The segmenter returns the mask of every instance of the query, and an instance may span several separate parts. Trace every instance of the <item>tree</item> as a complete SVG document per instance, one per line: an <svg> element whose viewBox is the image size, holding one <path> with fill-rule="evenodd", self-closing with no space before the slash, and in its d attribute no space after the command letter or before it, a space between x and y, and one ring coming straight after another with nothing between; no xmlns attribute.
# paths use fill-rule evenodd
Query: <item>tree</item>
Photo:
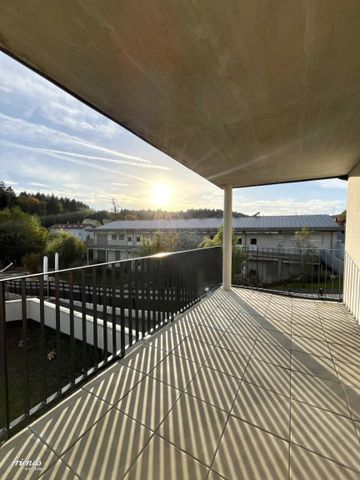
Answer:
<svg viewBox="0 0 360 480"><path fill-rule="evenodd" d="M241 274L242 268L247 259L247 256L244 250L238 246L238 237L233 231L232 238L232 273L233 283L235 283L237 277ZM199 247L202 248L219 246L223 246L223 226L221 226L218 231L212 239L206 238L200 243Z"/></svg>
<svg viewBox="0 0 360 480"><path fill-rule="evenodd" d="M312 238L313 234L312 233L308 227L304 227L300 230L295 232L294 236L294 240L296 247L302 250L303 249L310 249L312 246Z"/></svg>
<svg viewBox="0 0 360 480"><path fill-rule="evenodd" d="M14 207L16 204L16 195L12 188L11 187L7 187L3 181L1 181L0 184L0 211L1 209Z"/></svg>
<svg viewBox="0 0 360 480"><path fill-rule="evenodd" d="M22 211L18 206L12 209L6 208L0 212L0 258L3 262L6 258L17 263L20 259L28 254L39 254L43 252L47 240L48 234L47 230L41 226L39 219L35 216L30 215Z"/></svg>
<svg viewBox="0 0 360 480"><path fill-rule="evenodd" d="M180 249L180 235L176 232L159 232L155 232L152 238L143 238L142 241L139 252L140 256L146 256L153 255L157 253L173 251Z"/></svg>
<svg viewBox="0 0 360 480"><path fill-rule="evenodd" d="M44 215L46 207L46 203L33 196L25 194L23 191L18 197L17 200L18 205L21 209L27 213L39 215L39 216Z"/></svg>
<svg viewBox="0 0 360 480"><path fill-rule="evenodd" d="M86 247L85 243L73 235L65 232L62 232L58 234L50 237L46 247L46 254L49 258L52 263L56 252L59 254L59 258L60 268L67 268L75 265L80 263L86 252Z"/></svg>

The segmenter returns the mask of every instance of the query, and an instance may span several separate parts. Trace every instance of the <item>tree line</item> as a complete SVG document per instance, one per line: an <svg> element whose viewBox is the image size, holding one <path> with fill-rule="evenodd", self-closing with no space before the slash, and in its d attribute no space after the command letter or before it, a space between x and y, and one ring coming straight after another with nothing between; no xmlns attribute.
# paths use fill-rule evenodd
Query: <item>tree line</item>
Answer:
<svg viewBox="0 0 360 480"><path fill-rule="evenodd" d="M67 212L75 212L81 210L89 210L89 206L84 203L73 198L63 197L58 197L53 194L44 194L39 192L34 194L24 191L18 194L16 194L12 187L6 185L4 181L0 181L0 210L7 208L19 207L23 211L31 215L38 215L39 217L49 215L56 215Z"/></svg>

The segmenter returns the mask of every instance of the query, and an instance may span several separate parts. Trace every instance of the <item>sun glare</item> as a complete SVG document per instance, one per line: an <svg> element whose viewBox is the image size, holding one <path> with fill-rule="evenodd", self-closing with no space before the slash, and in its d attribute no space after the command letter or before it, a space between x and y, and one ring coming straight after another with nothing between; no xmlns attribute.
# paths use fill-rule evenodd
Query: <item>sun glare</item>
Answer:
<svg viewBox="0 0 360 480"><path fill-rule="evenodd" d="M171 192L170 188L166 185L158 183L154 184L152 192L154 204L158 206L163 206L168 204L171 197Z"/></svg>

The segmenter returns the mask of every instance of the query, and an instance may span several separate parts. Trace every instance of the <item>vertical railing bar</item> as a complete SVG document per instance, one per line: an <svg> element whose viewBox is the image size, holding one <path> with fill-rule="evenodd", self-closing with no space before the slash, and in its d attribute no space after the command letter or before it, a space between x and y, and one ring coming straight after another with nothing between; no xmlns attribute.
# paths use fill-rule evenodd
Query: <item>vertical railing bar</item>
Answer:
<svg viewBox="0 0 360 480"><path fill-rule="evenodd" d="M146 334L146 322L145 318L146 314L145 309L146 304L145 295L145 284L146 280L145 269L145 260L142 259L140 263L140 275L139 277L140 281L141 303L139 302L141 306L141 326L142 338L144 338Z"/></svg>
<svg viewBox="0 0 360 480"><path fill-rule="evenodd" d="M0 391L0 398L2 398L2 408L4 420L4 425L7 439L10 435L10 420L9 397L8 369L7 352L7 340L6 317L6 311L5 282L1 281L0 284L0 372L1 376L0 381L1 390ZM0 431L2 427L0 424Z"/></svg>
<svg viewBox="0 0 360 480"><path fill-rule="evenodd" d="M59 274L55 272L55 306L56 328L56 362L57 384L57 390L60 395L62 390L61 369L61 346L60 327L61 329L60 322L60 307L59 284Z"/></svg>
<svg viewBox="0 0 360 480"><path fill-rule="evenodd" d="M44 279L42 275L39 278L39 302L40 324L40 341L41 345L40 350L41 358L42 380L42 400L44 404L46 404L47 394L47 384L46 361L46 348L45 350L46 343L45 322L44 299Z"/></svg>
<svg viewBox="0 0 360 480"><path fill-rule="evenodd" d="M82 338L83 346L82 344L83 352L82 356L83 358L83 372L85 376L87 375L88 365L88 361L87 354L88 350L87 341L87 321L86 317L87 313L86 309L87 291L85 279L85 270L81 270L81 302L82 324Z"/></svg>
<svg viewBox="0 0 360 480"><path fill-rule="evenodd" d="M23 379L24 383L24 412L27 417L29 415L30 407L29 381L29 374L28 351L27 312L26 295L26 283L25 279L21 279L21 297L22 319L22 329L23 364L23 369L24 375Z"/></svg>
<svg viewBox="0 0 360 480"><path fill-rule="evenodd" d="M71 382L74 386L75 382L75 375L76 377L75 368L75 346L74 323L74 304L73 277L73 273L71 270L69 273L68 285L69 293L69 311L70 333L70 341L71 363Z"/></svg>
<svg viewBox="0 0 360 480"><path fill-rule="evenodd" d="M107 360L108 356L108 339L107 320L108 316L107 311L107 307L108 303L107 298L107 267L105 266L103 267L102 280L102 290L103 296L102 294L103 306L103 344L104 360Z"/></svg>
<svg viewBox="0 0 360 480"><path fill-rule="evenodd" d="M139 294L138 289L138 279L139 271L138 273L139 262L135 259L133 263L134 269L134 282L133 301L133 305L135 312L135 324L136 342L140 341L139 340L139 319L138 304L139 306L138 297Z"/></svg>
<svg viewBox="0 0 360 480"><path fill-rule="evenodd" d="M120 305L120 323L121 327L120 334L120 340L121 356L124 357L126 349L125 340L125 294L124 290L125 290L124 286L125 278L125 264L120 263L119 268L119 281L120 291L119 295L120 295L119 301Z"/></svg>
<svg viewBox="0 0 360 480"><path fill-rule="evenodd" d="M115 277L116 273L115 269L118 268L114 263L111 268L111 294L112 316L112 344L113 356L116 356L117 349L116 322L116 298Z"/></svg>
<svg viewBox="0 0 360 480"><path fill-rule="evenodd" d="M132 269L134 264L130 261L128 265L128 326L129 332L128 336L129 340L129 345L130 347L133 343L133 309L132 282L133 274Z"/></svg>
<svg viewBox="0 0 360 480"><path fill-rule="evenodd" d="M93 345L94 363L94 367L97 368L98 366L98 325L97 320L98 316L97 309L97 304L98 300L97 296L97 274L96 267L93 267L92 270L93 279L92 285L92 289L93 299L92 297L93 305Z"/></svg>

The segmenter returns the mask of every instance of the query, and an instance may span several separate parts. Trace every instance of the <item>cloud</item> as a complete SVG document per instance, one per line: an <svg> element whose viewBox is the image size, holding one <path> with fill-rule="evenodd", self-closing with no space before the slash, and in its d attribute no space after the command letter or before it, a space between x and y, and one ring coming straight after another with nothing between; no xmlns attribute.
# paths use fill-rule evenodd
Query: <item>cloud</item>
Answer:
<svg viewBox="0 0 360 480"><path fill-rule="evenodd" d="M78 132L89 133L96 136L107 138L112 138L126 131L110 120L94 111L78 100L35 73L27 69L11 59L4 54L0 53L0 67L1 71L0 84L0 90L7 92L8 101L14 104L20 101L24 111L31 115L35 112L45 120L52 123Z"/></svg>
<svg viewBox="0 0 360 480"><path fill-rule="evenodd" d="M38 187L49 188L49 186L45 184L36 182L31 182L27 185Z"/></svg>
<svg viewBox="0 0 360 480"><path fill-rule="evenodd" d="M259 210L261 215L286 215L309 214L332 214L345 209L345 202L340 200L318 199L300 200L293 198L279 198L274 200L260 199L253 199L242 197L239 198L234 198L234 210L240 212L250 215L254 214Z"/></svg>
<svg viewBox="0 0 360 480"><path fill-rule="evenodd" d="M84 154L72 152L61 150L56 150L48 148L30 146L8 141L0 140L0 144L10 147L18 148L26 150L29 150L43 154L55 154L67 157L68 156L78 158L103 162L107 162L122 165L126 165L139 168L166 170L170 168L152 164L149 162L143 163L135 161L123 160Z"/></svg>
<svg viewBox="0 0 360 480"><path fill-rule="evenodd" d="M347 189L347 181L335 178L334 179L320 180L315 182L322 188L325 189Z"/></svg>

